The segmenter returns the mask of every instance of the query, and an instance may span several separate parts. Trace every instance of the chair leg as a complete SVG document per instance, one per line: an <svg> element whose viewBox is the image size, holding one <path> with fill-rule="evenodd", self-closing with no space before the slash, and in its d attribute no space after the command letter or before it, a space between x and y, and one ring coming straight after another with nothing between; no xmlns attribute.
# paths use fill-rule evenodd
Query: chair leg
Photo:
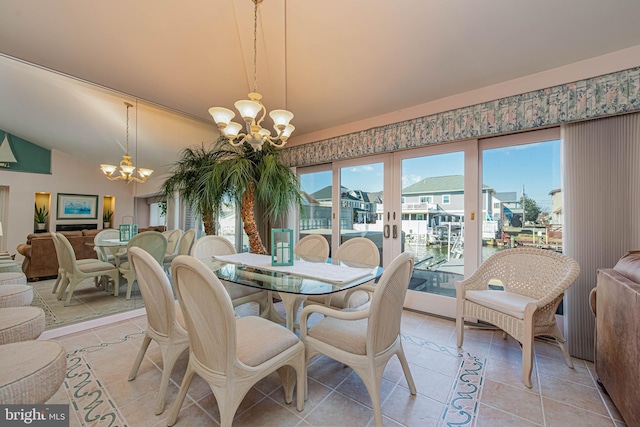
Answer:
<svg viewBox="0 0 640 427"><path fill-rule="evenodd" d="M370 366L363 369L353 369L360 377L369 393L371 399L374 412L374 421L376 427L383 427L383 420L381 411L380 390L382 379L382 369L378 376L374 366Z"/></svg>
<svg viewBox="0 0 640 427"><path fill-rule="evenodd" d="M66 301L64 305L64 306L68 306L69 305L72 298L72 295L74 290L77 285L81 280L75 279L74 281L69 283L68 288Z"/></svg>
<svg viewBox="0 0 640 427"><path fill-rule="evenodd" d="M159 387L156 403L155 415L159 415L164 411L165 399L169 381L173 369L181 354L188 348L186 345L182 346L171 344L165 344L161 346L163 368L162 372L160 388Z"/></svg>
<svg viewBox="0 0 640 427"><path fill-rule="evenodd" d="M129 374L128 380L130 381L134 380L137 374L139 368L150 343L152 339L147 335L145 335L144 339L137 356L133 366Z"/></svg>
<svg viewBox="0 0 640 427"><path fill-rule="evenodd" d="M556 323L554 326L552 333L548 334L544 334L549 336L554 339L556 343L560 348L564 356L565 362L569 368L574 369L574 366L570 355L566 346L566 341L562 333Z"/></svg>
<svg viewBox="0 0 640 427"><path fill-rule="evenodd" d="M405 355L401 345L397 355L400 362L406 379L411 393L414 396L417 392L413 378Z"/></svg>
<svg viewBox="0 0 640 427"><path fill-rule="evenodd" d="M532 388L531 376L532 372L533 364L533 336L528 336L530 337L525 338L522 344L522 369L523 379L524 383L527 388Z"/></svg>
<svg viewBox="0 0 640 427"><path fill-rule="evenodd" d="M457 343L457 347L460 348L462 347L464 338L464 321L462 316L457 314L456 319L456 325Z"/></svg>
<svg viewBox="0 0 640 427"><path fill-rule="evenodd" d="M61 269L58 271L58 275L54 284L52 291L53 294L55 294L57 290L59 285L65 280L66 275L65 271Z"/></svg>
<svg viewBox="0 0 640 427"><path fill-rule="evenodd" d="M176 423L177 419L179 413L183 403L192 380L195 373L190 361L189 362L179 390L178 396L177 396L169 418L166 424L170 427Z"/></svg>
<svg viewBox="0 0 640 427"><path fill-rule="evenodd" d="M557 343L561 350L565 359L566 364L569 368L574 369L574 365L565 343L566 342L563 337L562 340L560 340L556 338Z"/></svg>
<svg viewBox="0 0 640 427"><path fill-rule="evenodd" d="M131 295L133 284L135 280L135 276L134 272L130 270L125 276L125 277L127 281L127 291L126 298L128 301L131 297Z"/></svg>
<svg viewBox="0 0 640 427"><path fill-rule="evenodd" d="M108 276L113 282L113 288L114 286L113 294L114 296L118 296L119 292L119 278L120 274L119 271L115 271L115 272Z"/></svg>
<svg viewBox="0 0 640 427"><path fill-rule="evenodd" d="M297 367L296 368L297 379L296 390L296 409L300 412L304 410L304 404L306 393L306 387L307 369L305 357L301 356Z"/></svg>
<svg viewBox="0 0 640 427"><path fill-rule="evenodd" d="M289 404L292 402L293 394L294 383L293 379L292 366L284 366L276 370L276 371L283 385L284 392L285 396L285 403Z"/></svg>

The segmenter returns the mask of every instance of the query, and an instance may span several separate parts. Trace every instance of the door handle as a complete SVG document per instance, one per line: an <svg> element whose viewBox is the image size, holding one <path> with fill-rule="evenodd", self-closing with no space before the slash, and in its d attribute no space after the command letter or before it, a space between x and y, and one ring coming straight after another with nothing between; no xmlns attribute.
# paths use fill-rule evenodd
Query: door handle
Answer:
<svg viewBox="0 0 640 427"><path fill-rule="evenodd" d="M393 237L395 240L398 236L398 232L397 225L393 225Z"/></svg>
<svg viewBox="0 0 640 427"><path fill-rule="evenodd" d="M384 226L384 230L383 234L384 238L389 238L390 236L390 228L389 224L387 224Z"/></svg>

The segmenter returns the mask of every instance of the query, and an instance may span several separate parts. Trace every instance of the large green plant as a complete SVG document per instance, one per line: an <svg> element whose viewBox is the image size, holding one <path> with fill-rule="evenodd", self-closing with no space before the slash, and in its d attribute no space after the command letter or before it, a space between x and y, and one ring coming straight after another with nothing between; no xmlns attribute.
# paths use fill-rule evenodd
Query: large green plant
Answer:
<svg viewBox="0 0 640 427"><path fill-rule="evenodd" d="M37 204L34 204L34 219L36 223L40 223L43 224L47 222L48 216L48 211L47 211L45 206L38 207Z"/></svg>
<svg viewBox="0 0 640 427"><path fill-rule="evenodd" d="M264 207L264 220L273 222L291 207L302 205L297 175L281 161L281 151L267 143L262 150L256 151L247 143L237 147L231 146L223 136L209 146L190 147L182 151L180 159L173 165L171 174L164 183L161 191L167 199L177 192L188 205L202 216L206 234L215 234L215 216L225 202L231 201L240 205L244 230L247 234L252 253L267 253L259 234L254 214L256 202Z"/></svg>

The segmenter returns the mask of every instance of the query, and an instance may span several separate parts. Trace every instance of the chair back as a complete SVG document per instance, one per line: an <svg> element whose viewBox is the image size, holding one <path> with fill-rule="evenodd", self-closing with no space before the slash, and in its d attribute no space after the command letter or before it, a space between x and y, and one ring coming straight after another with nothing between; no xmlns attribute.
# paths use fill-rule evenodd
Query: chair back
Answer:
<svg viewBox="0 0 640 427"><path fill-rule="evenodd" d="M190 350L197 361L212 371L226 373L236 360L236 328L235 313L229 295L220 281L211 270L200 261L194 257L180 255L176 257L172 263L172 274L188 333Z"/></svg>
<svg viewBox="0 0 640 427"><path fill-rule="evenodd" d="M329 255L329 246L325 237L321 235L307 235L296 244L294 248L294 254L304 261L326 263Z"/></svg>
<svg viewBox="0 0 640 427"><path fill-rule="evenodd" d="M538 300L551 295L559 296L576 280L580 270L579 264L575 260L563 254L548 250L535 248L514 248L500 251L491 256L482 263L474 275L481 275L484 283L500 281L506 291L526 296Z"/></svg>
<svg viewBox="0 0 640 427"><path fill-rule="evenodd" d="M234 246L226 238L209 234L208 236L204 236L194 242L191 252L192 256L198 259L208 258L214 255L230 255L236 253Z"/></svg>
<svg viewBox="0 0 640 427"><path fill-rule="evenodd" d="M369 266L374 267L379 266L380 262L380 254L375 243L369 239L362 237L357 237L347 240L341 244L333 257L342 263L348 266L355 267Z"/></svg>
<svg viewBox="0 0 640 427"><path fill-rule="evenodd" d="M119 239L119 230L113 229L106 229L99 232L94 238L94 248L98 256L98 259L105 262L108 262L108 255L104 248L97 246L102 243L107 239Z"/></svg>
<svg viewBox="0 0 640 427"><path fill-rule="evenodd" d="M59 267L64 268L67 272L72 273L77 270L77 266L76 257L72 247L69 241L63 234L52 232L51 235L53 239L55 249L58 260Z"/></svg>
<svg viewBox="0 0 640 427"><path fill-rule="evenodd" d="M175 323L176 315L174 297L171 285L168 278L163 269L154 259L150 254L143 249L138 247L132 247L129 251L129 256L132 267L135 272L147 315L147 319L148 327L159 335L167 337L171 334L172 327Z"/></svg>
<svg viewBox="0 0 640 427"><path fill-rule="evenodd" d="M370 315L367 333L367 354L376 354L390 346L398 337L400 330L403 306L414 264L414 254L410 252L403 252L394 259L384 272L375 288L370 305Z"/></svg>
<svg viewBox="0 0 640 427"><path fill-rule="evenodd" d="M127 252L133 247L139 247L147 251L161 266L162 264L166 253L167 243L167 238L162 233L155 231L146 231L133 236L129 241L127 245Z"/></svg>
<svg viewBox="0 0 640 427"><path fill-rule="evenodd" d="M181 229L174 229L172 230L165 231L161 233L167 238L167 242L166 254L171 255L175 254L180 240L183 233Z"/></svg>
<svg viewBox="0 0 640 427"><path fill-rule="evenodd" d="M177 255L189 255L193 244L195 239L195 235L196 233L195 229L189 229L184 233L180 239L180 242L178 246Z"/></svg>

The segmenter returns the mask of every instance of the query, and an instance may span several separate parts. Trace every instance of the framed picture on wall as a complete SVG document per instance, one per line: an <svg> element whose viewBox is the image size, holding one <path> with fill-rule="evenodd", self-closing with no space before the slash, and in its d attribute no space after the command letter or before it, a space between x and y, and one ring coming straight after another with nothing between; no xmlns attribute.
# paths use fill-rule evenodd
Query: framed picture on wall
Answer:
<svg viewBox="0 0 640 427"><path fill-rule="evenodd" d="M96 195L68 194L62 193L57 193L57 214L56 219L60 220L85 219L97 219L98 196Z"/></svg>

